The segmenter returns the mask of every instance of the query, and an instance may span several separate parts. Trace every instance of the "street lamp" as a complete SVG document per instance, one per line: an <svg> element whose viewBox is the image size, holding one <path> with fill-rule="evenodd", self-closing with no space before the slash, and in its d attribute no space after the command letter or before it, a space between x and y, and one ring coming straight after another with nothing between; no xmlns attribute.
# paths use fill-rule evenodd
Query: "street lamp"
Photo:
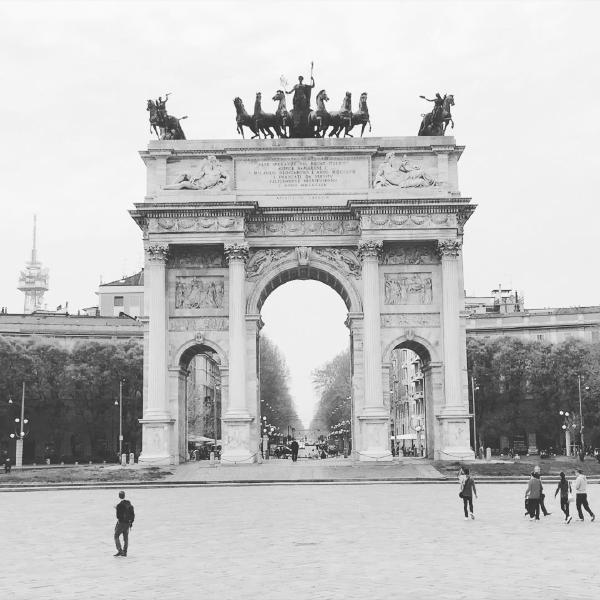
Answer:
<svg viewBox="0 0 600 600"><path fill-rule="evenodd" d="M476 380L474 376L472 376L471 379L472 398L473 410L473 429L474 443L475 457L479 456L478 449L477 439L476 432L476 409L475 396L475 392L479 390L479 386L477 385Z"/></svg>
<svg viewBox="0 0 600 600"><path fill-rule="evenodd" d="M570 427L576 427L575 423L573 423L573 418L571 414L567 411L560 410L559 414L563 419L564 421L561 427L565 433L566 456L571 456L571 432Z"/></svg>
<svg viewBox="0 0 600 600"><path fill-rule="evenodd" d="M122 449L123 437L122 424L123 426L122 411L123 406L122 397L122 390L125 379L119 379L119 400L114 402L115 406L119 406L119 462L123 461L122 460Z"/></svg>
<svg viewBox="0 0 600 600"><path fill-rule="evenodd" d="M580 459L584 460L585 453L584 436L583 430L584 428L582 408L581 380L581 375L578 375L578 391L580 414L580 442L581 446L580 455ZM589 386L585 386L585 391L589 391Z"/></svg>
<svg viewBox="0 0 600 600"><path fill-rule="evenodd" d="M25 427L30 421L24 417L25 405L25 382L22 383L22 398L20 416L14 419L15 427L15 432L10 434L9 437L16 440L15 453L15 468L22 468L23 446L24 438L30 433L25 431ZM13 403L10 397L8 403L12 405Z"/></svg>
<svg viewBox="0 0 600 600"><path fill-rule="evenodd" d="M220 388L220 384L215 384L213 388L213 403L214 415L213 419L214 437L214 447L215 457L216 459L218 435L217 428L217 392Z"/></svg>

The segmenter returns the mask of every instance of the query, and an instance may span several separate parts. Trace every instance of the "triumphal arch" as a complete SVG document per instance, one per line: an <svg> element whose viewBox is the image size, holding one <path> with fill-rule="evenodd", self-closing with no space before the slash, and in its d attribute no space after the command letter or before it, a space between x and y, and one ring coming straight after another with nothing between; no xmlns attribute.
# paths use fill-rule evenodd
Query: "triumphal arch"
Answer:
<svg viewBox="0 0 600 600"><path fill-rule="evenodd" d="M260 402L257 345L261 324L260 309L272 290L292 279L315 279L332 287L346 303L352 362L353 441L356 457L365 461L390 459L390 390L392 386L392 350L405 346L419 353L424 364L427 449L430 458L453 459L472 457L467 386L462 254L463 227L475 208L459 191L457 165L463 149L449 136L344 139L188 140L153 140L141 154L147 169L147 196L130 212L142 230L145 250L145 312L148 322L145 340L143 438L142 463L174 464L187 458L185 370L193 354L210 352L218 363L221 375L223 463L253 462L259 443Z"/></svg>

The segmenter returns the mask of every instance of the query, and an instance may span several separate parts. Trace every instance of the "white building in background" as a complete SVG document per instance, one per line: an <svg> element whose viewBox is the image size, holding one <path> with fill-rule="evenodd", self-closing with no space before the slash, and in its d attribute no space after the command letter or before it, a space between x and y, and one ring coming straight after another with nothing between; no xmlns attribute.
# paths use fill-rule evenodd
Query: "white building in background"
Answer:
<svg viewBox="0 0 600 600"><path fill-rule="evenodd" d="M135 318L142 316L144 313L144 272L143 269L133 275L110 282L100 284L97 292L98 298L98 312L99 316L108 317L117 317L122 313ZM87 311L91 309L84 309Z"/></svg>
<svg viewBox="0 0 600 600"><path fill-rule="evenodd" d="M38 261L37 257L36 238L36 230L37 220L34 214L33 237L33 244L31 254L31 260L26 263L25 270L21 271L19 276L18 289L24 293L24 314L30 314L37 310L44 309L43 301L45 292L49 290L49 278L48 269L42 267L42 263Z"/></svg>

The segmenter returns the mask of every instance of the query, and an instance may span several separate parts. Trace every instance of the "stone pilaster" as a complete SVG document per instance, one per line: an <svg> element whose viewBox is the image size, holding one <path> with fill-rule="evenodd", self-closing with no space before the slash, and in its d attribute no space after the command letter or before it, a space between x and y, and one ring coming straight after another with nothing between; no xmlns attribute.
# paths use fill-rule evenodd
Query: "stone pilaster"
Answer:
<svg viewBox="0 0 600 600"><path fill-rule="evenodd" d="M145 291L147 295L148 317L148 394L143 419L139 420L143 426L143 446L139 461L154 464L169 464L176 460L171 447L172 427L174 420L169 413L167 386L167 354L166 333L167 325L166 302L166 264L168 256L168 244L151 244L146 248Z"/></svg>
<svg viewBox="0 0 600 600"><path fill-rule="evenodd" d="M252 418L247 408L246 387L246 323L245 264L248 258L248 245L244 243L225 244L225 254L229 267L229 392L227 409L222 419L224 428L222 460L224 464L232 464L242 462L250 462L254 460L255 451L251 452L250 443L250 425Z"/></svg>
<svg viewBox="0 0 600 600"><path fill-rule="evenodd" d="M464 395L461 383L462 361L465 355L465 347L461 344L460 325L460 313L463 293L460 284L462 242L457 238L438 241L438 253L441 259L442 273L442 306L444 385L444 405L438 416L442 421L442 430L441 459L460 459L474 456L469 444L469 420L467 399Z"/></svg>
<svg viewBox="0 0 600 600"><path fill-rule="evenodd" d="M364 404L361 412L358 416L361 430L359 438L360 444L357 449L359 460L392 460L388 442L388 428L389 414L384 405L382 382L382 368L380 322L379 257L382 251L382 241L364 240L359 243L358 249L362 264L363 296L363 348L364 370Z"/></svg>

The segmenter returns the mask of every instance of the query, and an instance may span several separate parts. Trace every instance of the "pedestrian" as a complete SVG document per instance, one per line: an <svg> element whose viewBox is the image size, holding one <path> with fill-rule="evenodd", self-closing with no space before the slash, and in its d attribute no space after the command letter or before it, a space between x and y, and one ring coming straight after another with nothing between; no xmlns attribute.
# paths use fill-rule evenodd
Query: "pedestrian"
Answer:
<svg viewBox="0 0 600 600"><path fill-rule="evenodd" d="M4 467L5 473L11 473L12 463L10 456L6 453L4 460Z"/></svg>
<svg viewBox="0 0 600 600"><path fill-rule="evenodd" d="M572 490L570 482L566 478L565 473L561 471L560 474L560 480L558 484L557 488L555 492L555 498L560 491L560 503L561 509L565 515L565 524L569 524L571 522L572 518L569 513L569 496Z"/></svg>
<svg viewBox="0 0 600 600"><path fill-rule="evenodd" d="M525 496L528 500L528 507L530 520L539 520L540 504L540 500L543 488L542 484L540 480L539 473L533 472L529 481Z"/></svg>
<svg viewBox="0 0 600 600"><path fill-rule="evenodd" d="M473 509L473 495L477 496L475 482L471 476L468 468L461 468L462 474L459 474L460 486L459 497L463 499L463 504L465 520L471 519L475 519Z"/></svg>
<svg viewBox="0 0 600 600"><path fill-rule="evenodd" d="M118 495L121 501L116 506L116 513L117 521L114 532L114 539L117 551L114 557L121 556L126 557L128 549L128 539L130 530L132 527L135 517L134 507L129 501L125 499L125 491L120 491ZM123 546L121 546L120 538L121 534L123 537Z"/></svg>
<svg viewBox="0 0 600 600"><path fill-rule="evenodd" d="M544 516L547 516L551 514L551 513L546 509L544 501L546 495L542 492L540 499L540 508ZM540 467L536 465L533 472L538 474L541 483L541 471Z"/></svg>
<svg viewBox="0 0 600 600"><path fill-rule="evenodd" d="M576 496L576 505L578 513L578 520L582 522L584 521L582 506L591 517L592 523L595 519L595 516L588 504L587 495L587 480L582 469L579 468L575 470L576 479L574 487Z"/></svg>
<svg viewBox="0 0 600 600"><path fill-rule="evenodd" d="M298 442L294 439L290 444L292 459L293 462L296 462L298 457L299 446Z"/></svg>

